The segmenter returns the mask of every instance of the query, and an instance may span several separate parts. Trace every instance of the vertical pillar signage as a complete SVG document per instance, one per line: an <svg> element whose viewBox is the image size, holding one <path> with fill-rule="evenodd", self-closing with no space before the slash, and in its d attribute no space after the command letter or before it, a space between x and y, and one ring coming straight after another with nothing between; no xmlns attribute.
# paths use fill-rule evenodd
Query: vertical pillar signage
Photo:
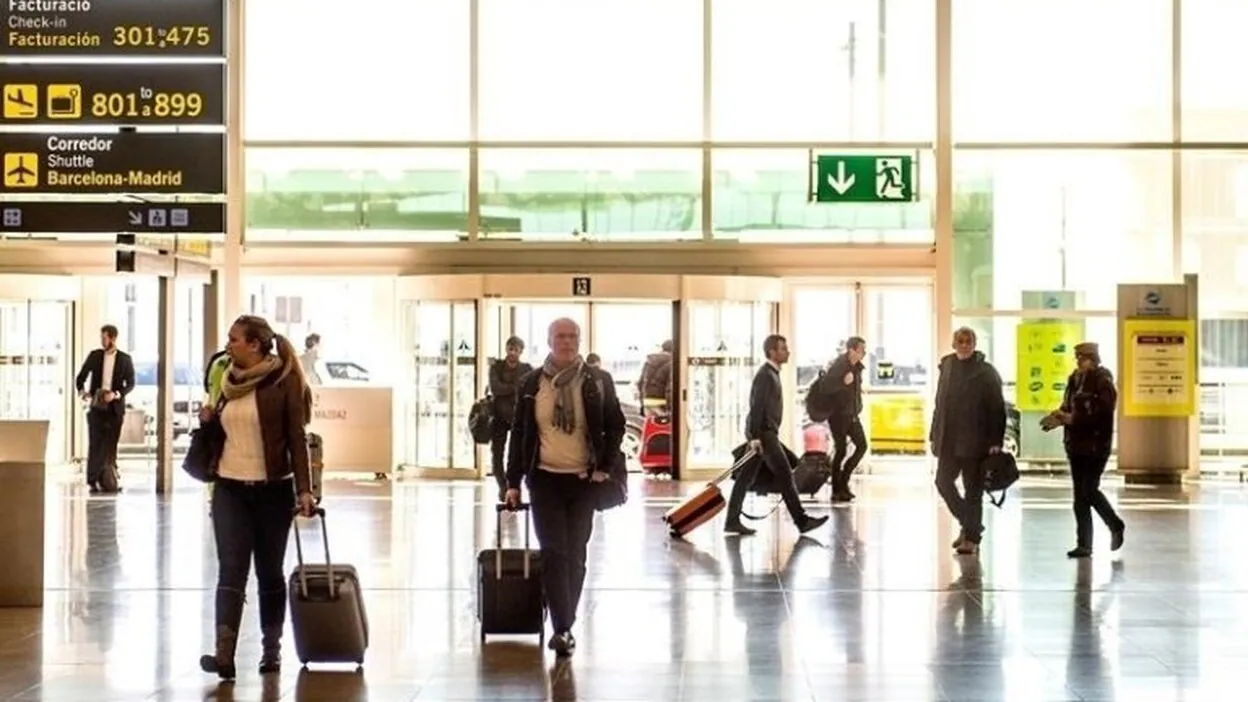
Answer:
<svg viewBox="0 0 1248 702"><path fill-rule="evenodd" d="M0 195L6 196L4 220L0 234L48 234L60 231L34 229L36 223L56 220L36 215L47 202L16 201L25 194L140 196L155 194L225 195L226 0L6 0L0 10L0 133L5 131ZM224 220L224 202L178 209L187 216L144 219L144 229L175 237L180 233L200 233ZM195 133L152 133L146 127L188 126L219 128ZM115 217L101 217L94 233L121 233ZM64 208L99 207L99 200L89 204L69 197L57 203ZM62 219L90 223L94 218L65 215ZM20 63L35 57L40 63Z"/></svg>

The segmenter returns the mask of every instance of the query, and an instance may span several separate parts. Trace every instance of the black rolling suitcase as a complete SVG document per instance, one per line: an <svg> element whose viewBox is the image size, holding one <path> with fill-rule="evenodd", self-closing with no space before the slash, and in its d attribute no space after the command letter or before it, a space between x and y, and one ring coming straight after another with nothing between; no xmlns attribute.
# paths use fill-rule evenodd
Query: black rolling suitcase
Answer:
<svg viewBox="0 0 1248 702"><path fill-rule="evenodd" d="M534 634L539 636L539 643L545 640L546 605L541 582L542 560L540 551L530 548L530 505L522 504L516 510L524 512L524 549L502 548L502 513L509 508L501 504L496 506L497 519L495 548L482 550L478 555L477 574L477 606L483 643L488 634L506 634L513 635Z"/></svg>
<svg viewBox="0 0 1248 702"><path fill-rule="evenodd" d="M324 540L325 564L305 564L298 525L294 527L298 564L290 576L288 587L291 620L297 656L301 663L348 663L363 664L369 637L369 627L357 573L353 565L333 564L330 558L324 508L318 508L316 512L320 518Z"/></svg>

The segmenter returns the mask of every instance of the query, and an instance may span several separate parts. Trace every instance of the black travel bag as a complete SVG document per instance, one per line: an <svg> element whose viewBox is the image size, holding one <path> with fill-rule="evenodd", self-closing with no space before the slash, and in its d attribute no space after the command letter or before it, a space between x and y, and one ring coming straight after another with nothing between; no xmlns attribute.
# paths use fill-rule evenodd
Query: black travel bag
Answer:
<svg viewBox="0 0 1248 702"><path fill-rule="evenodd" d="M495 548L480 550L477 561L477 607L482 643L488 634L525 635L539 635L539 643L545 640L546 603L541 582L542 560L540 550L530 549L530 505L524 502L515 509L524 513L524 549L502 548L502 512L510 510L504 503L496 506L497 518Z"/></svg>
<svg viewBox="0 0 1248 702"><path fill-rule="evenodd" d="M294 524L295 540L298 564L289 577L288 591L291 620L297 657L301 663L353 663L362 666L369 641L369 627L359 580L356 569L351 565L331 562L323 508L318 508L315 513L320 517L326 560L323 564L305 563L298 524Z"/></svg>

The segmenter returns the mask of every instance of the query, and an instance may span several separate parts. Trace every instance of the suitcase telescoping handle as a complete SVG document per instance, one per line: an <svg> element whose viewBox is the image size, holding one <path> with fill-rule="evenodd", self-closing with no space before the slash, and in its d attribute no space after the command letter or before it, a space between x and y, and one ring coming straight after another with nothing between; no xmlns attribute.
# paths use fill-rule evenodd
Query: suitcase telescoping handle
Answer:
<svg viewBox="0 0 1248 702"><path fill-rule="evenodd" d="M530 532L531 510L530 504L521 502L513 508L505 503L496 504L496 512L495 571L496 579L502 579L502 516L504 512L519 511L525 512L523 573L526 580L530 577Z"/></svg>
<svg viewBox="0 0 1248 702"><path fill-rule="evenodd" d="M709 484L713 486L717 485L725 480L749 461L755 457L756 453L752 448L748 448L739 460L738 460L730 467L713 479Z"/></svg>
<svg viewBox="0 0 1248 702"><path fill-rule="evenodd" d="M331 599L337 599L337 589L329 546L326 522L326 513L324 508L317 507L314 512L314 517L320 517L321 527L329 587L329 594ZM296 522L294 528L301 596L307 598L309 593L306 572L304 568L304 559L299 527ZM300 511L296 510L297 517Z"/></svg>

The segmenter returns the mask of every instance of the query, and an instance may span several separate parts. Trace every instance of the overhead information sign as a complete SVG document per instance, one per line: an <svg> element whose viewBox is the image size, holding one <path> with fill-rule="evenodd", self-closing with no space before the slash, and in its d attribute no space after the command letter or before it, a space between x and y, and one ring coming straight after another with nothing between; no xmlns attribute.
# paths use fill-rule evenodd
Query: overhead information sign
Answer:
<svg viewBox="0 0 1248 702"><path fill-rule="evenodd" d="M52 134L9 133L5 135L3 157L3 187L0 192L9 195L28 193L183 193L222 194L225 189L225 135L180 133Z"/></svg>
<svg viewBox="0 0 1248 702"><path fill-rule="evenodd" d="M217 234L225 232L225 203L157 203L67 202L34 201L30 202L0 202L0 232L34 234L71 233L113 233L120 232L174 234Z"/></svg>
<svg viewBox="0 0 1248 702"><path fill-rule="evenodd" d="M202 57L225 57L225 0L4 0L0 13L4 36L0 54L15 55L123 57L197 56Z"/></svg>
<svg viewBox="0 0 1248 702"><path fill-rule="evenodd" d="M0 64L0 87L3 103L0 124L25 126L38 125L109 124L219 125L224 123L224 112L226 71L224 64Z"/></svg>

